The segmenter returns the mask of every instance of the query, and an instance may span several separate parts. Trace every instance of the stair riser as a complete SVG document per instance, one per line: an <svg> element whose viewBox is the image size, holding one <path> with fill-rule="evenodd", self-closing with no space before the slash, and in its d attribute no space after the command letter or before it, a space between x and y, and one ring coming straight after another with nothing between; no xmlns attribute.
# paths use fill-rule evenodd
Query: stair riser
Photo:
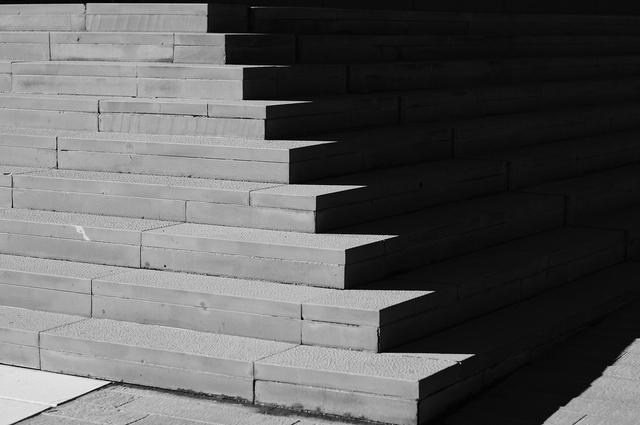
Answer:
<svg viewBox="0 0 640 425"><path fill-rule="evenodd" d="M12 206L12 189L10 188L4 187L0 187L0 207L9 208L13 207Z"/></svg>
<svg viewBox="0 0 640 425"><path fill-rule="evenodd" d="M121 4L117 7L111 7L96 3L86 5L82 4L58 5L56 9L50 5L7 5L0 12L0 26L3 30L22 31L129 31L152 32L170 32L174 31L207 32L207 5L195 5L186 10L186 6L181 10L169 6L157 5L147 5L143 7L136 7L131 4L127 5Z"/></svg>
<svg viewBox="0 0 640 425"><path fill-rule="evenodd" d="M210 395L221 395L253 402L253 380L204 372L200 370L193 370L184 368L179 364L175 367L169 367L150 364L144 364L88 355L84 355L55 350L44 349L40 350L41 362L41 369L45 371L113 380L152 387L183 391L187 389L193 392Z"/></svg>
<svg viewBox="0 0 640 425"><path fill-rule="evenodd" d="M36 60L71 61L165 62L182 63L235 64L291 64L294 60L294 38L286 35L234 34L209 34L162 32L153 33L117 32L0 32L0 60L11 60L32 61Z"/></svg>
<svg viewBox="0 0 640 425"><path fill-rule="evenodd" d="M289 174L290 164L282 162L270 162L217 159L213 158L189 157L157 155L139 155L123 153L60 150L58 168L62 169L77 170L176 176L216 179L241 180L280 183L289 183Z"/></svg>
<svg viewBox="0 0 640 425"><path fill-rule="evenodd" d="M90 293L79 293L63 291L53 289L30 287L0 283L0 290L2 293L0 300L0 305L65 314L89 317L92 315L92 302Z"/></svg>
<svg viewBox="0 0 640 425"><path fill-rule="evenodd" d="M506 188L506 177L504 167L499 163L488 163L483 167L469 162L469 170L458 170L455 177L438 176L440 183L420 186L421 180L430 176L417 175L400 180L393 186L376 190L372 188L368 193L321 210L305 209L296 206L293 199L284 198L280 201L261 202L260 191L233 196L229 194L222 195L213 191L179 188L158 193L160 187L142 184L122 184L111 182L87 182L82 180L42 178L35 176L18 176L14 178L13 198L15 208L70 212L210 224L278 230L310 232L319 232L413 211L447 202L451 202L502 191Z"/></svg>
<svg viewBox="0 0 640 425"><path fill-rule="evenodd" d="M0 109L0 122L3 125L13 125L17 127L67 130L90 131L98 131L98 117L97 113L83 112L43 110L12 109Z"/></svg>
<svg viewBox="0 0 640 425"><path fill-rule="evenodd" d="M357 326L311 320L303 320L302 325L302 343L307 345L333 347L350 350L362 350L378 352L385 352L399 346L456 325L463 322L524 300L540 293L560 286L584 276L623 262L625 258L625 248L622 243L609 247L598 247L599 251L595 251L585 256L540 272L538 275L528 276L516 281L504 284L496 288L491 288L482 293L461 299L438 308L379 327L361 325Z"/></svg>
<svg viewBox="0 0 640 425"><path fill-rule="evenodd" d="M48 237L0 233L0 252L6 254L75 261L79 261L96 264L101 264L140 268L140 247L135 245L63 239Z"/></svg>
<svg viewBox="0 0 640 425"><path fill-rule="evenodd" d="M538 38L534 37L506 38L487 38L436 36L354 36L320 35L300 35L298 39L297 59L301 63L362 63L437 60L442 59L463 59L522 57L546 57L616 55L634 54L638 52L637 37L577 37Z"/></svg>
<svg viewBox="0 0 640 425"><path fill-rule="evenodd" d="M195 306L188 306L165 303L158 303L140 300L130 300L121 298L101 296L92 296L94 313L93 317L189 329L206 332L255 338L301 344L301 320L297 319L202 308Z"/></svg>

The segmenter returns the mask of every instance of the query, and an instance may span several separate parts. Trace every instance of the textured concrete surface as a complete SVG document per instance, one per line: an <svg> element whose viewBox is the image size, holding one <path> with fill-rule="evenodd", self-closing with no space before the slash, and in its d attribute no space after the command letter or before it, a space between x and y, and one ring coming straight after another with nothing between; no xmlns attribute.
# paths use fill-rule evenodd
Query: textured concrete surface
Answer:
<svg viewBox="0 0 640 425"><path fill-rule="evenodd" d="M640 409L634 388L638 377L620 376L619 367L638 370L636 339L637 335L638 304L633 304L602 322L577 335L520 371L515 373L464 405L455 408L436 423L440 425L580 425L606 424L629 425L637 423L640 417ZM77 425L122 423L127 424L140 420L150 424L168 424L193 425L197 423L230 425L269 424L285 425L338 424L355 423L301 415L276 409L231 404L211 399L154 390L116 385L90 394L48 411L38 417L22 422L27 425Z"/></svg>
<svg viewBox="0 0 640 425"><path fill-rule="evenodd" d="M96 345L107 344L134 347L138 349L154 350L160 353L190 354L214 360L219 359L230 364L249 363L277 352L291 348L290 344L192 331L158 326L147 326L139 324L115 321L91 319L55 329L42 335L43 346L48 349L52 349L54 345L62 349L73 340L81 341L85 340ZM103 356L110 357L108 352L102 352ZM175 367L186 366L176 362Z"/></svg>
<svg viewBox="0 0 640 425"><path fill-rule="evenodd" d="M101 216L85 214L66 213L20 209L0 210L0 219L9 221L13 220L27 222L36 222L45 223L53 225L66 225L105 229L118 229L132 231L140 231L153 229L171 224L172 223L154 220L131 219L120 217Z"/></svg>
<svg viewBox="0 0 640 425"><path fill-rule="evenodd" d="M199 424L220 425L362 425L362 423L290 412L281 409L230 403L215 399L190 396L186 394L167 392L131 386L112 385L106 388L86 395L59 407L51 409L36 417L22 422L21 425L87 425L91 424L108 425L128 425L133 423L148 425L195 425Z"/></svg>
<svg viewBox="0 0 640 425"><path fill-rule="evenodd" d="M630 425L640 422L640 406L637 394L640 362L635 361L638 345L640 305L636 302L614 313L599 323L584 330L525 367L509 376L438 422L438 425L505 425L509 424L528 425Z"/></svg>

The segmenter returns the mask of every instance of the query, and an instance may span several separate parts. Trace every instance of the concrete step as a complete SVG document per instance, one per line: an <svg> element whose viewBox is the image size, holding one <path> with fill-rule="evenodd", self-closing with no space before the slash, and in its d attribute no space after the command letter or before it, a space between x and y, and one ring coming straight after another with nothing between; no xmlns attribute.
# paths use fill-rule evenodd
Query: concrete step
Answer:
<svg viewBox="0 0 640 425"><path fill-rule="evenodd" d="M289 138L307 134L322 133L360 128L370 125L394 125L398 123L399 98L393 95L331 97L312 101L282 101L238 100L214 101L175 99L100 99L100 117L99 130L106 132L120 132L154 134L166 134L204 136L220 136L262 139Z"/></svg>
<svg viewBox="0 0 640 425"><path fill-rule="evenodd" d="M0 307L0 363L36 369L41 369L40 356L39 334L44 331L54 329L58 327L80 321L83 317L1 306Z"/></svg>
<svg viewBox="0 0 640 425"><path fill-rule="evenodd" d="M13 207L18 208L72 212L268 229L316 233L449 202L500 192L506 189L506 170L502 162L469 160L444 160L363 173L306 184L288 185L252 182L68 170L52 170L35 172L13 178Z"/></svg>
<svg viewBox="0 0 640 425"><path fill-rule="evenodd" d="M324 235L193 224L181 224L174 222L34 210L6 209L0 211L1 240L0 253L138 268L180 270L207 274L343 288L348 280L359 281L370 280L384 264L375 260L385 256L387 242L394 237L373 235ZM167 226L166 232L158 231Z"/></svg>
<svg viewBox="0 0 640 425"><path fill-rule="evenodd" d="M257 360L291 348L291 344L184 330L114 321L93 319L5 307L0 309L2 342L18 354L25 353L31 354L32 366L45 370L58 370L67 369L66 364L70 359L77 369L70 374L101 376L121 374L119 380L162 388L185 389L202 393L220 395L253 401L253 363ZM122 350L128 345L130 356ZM11 362L11 358L3 359L5 363ZM52 332L44 336L44 330ZM69 349L62 349L65 344ZM143 359L144 366L138 359Z"/></svg>
<svg viewBox="0 0 640 425"><path fill-rule="evenodd" d="M41 31L0 31L0 60L19 61L104 61L149 62L198 63L211 64L290 64L294 62L295 52L295 41L293 36L274 34L174 32L131 32Z"/></svg>
<svg viewBox="0 0 640 425"><path fill-rule="evenodd" d="M596 228L616 230L625 232L627 258L632 261L637 261L640 257L640 205L635 205L604 214L594 214L583 217L579 217L577 220L578 225Z"/></svg>
<svg viewBox="0 0 640 425"><path fill-rule="evenodd" d="M302 304L302 344L372 351L384 351L492 311L518 302L625 260L623 232L573 228L545 232L421 268L405 274L392 276L385 280L341 292L332 291ZM416 294L416 299L396 304L393 294Z"/></svg>
<svg viewBox="0 0 640 425"><path fill-rule="evenodd" d="M638 17L633 16L546 15L528 14L468 13L437 12L406 10L337 9L326 7L283 7L255 6L250 8L253 30L258 32L312 34L497 34L505 35L522 34L637 34Z"/></svg>
<svg viewBox="0 0 640 425"><path fill-rule="evenodd" d="M635 101L640 94L640 79L633 77L615 79L563 81L550 81L510 85L482 86L429 90L422 91L416 90L399 93L401 117L402 122L412 123L431 122L442 120L451 120L543 110L568 106L606 105L608 103Z"/></svg>
<svg viewBox="0 0 640 425"><path fill-rule="evenodd" d="M339 229L341 233L354 234L374 234L399 235L394 242L394 250L388 257L390 272L408 270L468 253L546 230L561 227L564 215L564 206L562 197L555 195L539 195L520 193L506 193L446 204L411 213L347 227Z"/></svg>
<svg viewBox="0 0 640 425"><path fill-rule="evenodd" d="M43 131L21 128L7 128L0 130L0 164L24 167L45 168L55 168L58 162L57 145L57 137L54 131Z"/></svg>
<svg viewBox="0 0 640 425"><path fill-rule="evenodd" d="M391 3L387 0L218 0L219 3L227 4L275 7L323 7L335 9L363 9L429 11L452 12L500 13L521 14L525 13L548 14L577 14L582 15L597 14L604 15L627 14L635 15L640 14L640 8L634 3L630 3L626 0L612 0L608 2L588 2L584 3L560 2L549 0L530 1L526 0L507 0L497 2L493 0L479 0L475 1L459 0L454 2L439 0L424 0L417 2L410 0L399 0Z"/></svg>
<svg viewBox="0 0 640 425"><path fill-rule="evenodd" d="M640 162L640 134L637 130L605 134L588 137L505 150L471 157L492 160L503 160L507 162L509 185L510 190L515 190L534 185L561 179L565 179L603 170Z"/></svg>
<svg viewBox="0 0 640 425"><path fill-rule="evenodd" d="M509 84L516 85L525 83L557 80L568 81L577 81L587 79L600 79L638 75L640 64L640 58L636 56L588 56L584 57L564 57L492 59L462 60L458 59L433 61L404 62L359 63L345 65L349 74L348 91L358 93L381 91L426 89L433 88L440 89L448 87L470 87L482 85L502 85Z"/></svg>
<svg viewBox="0 0 640 425"><path fill-rule="evenodd" d="M98 318L174 327L214 333L242 336L302 344L379 352L403 344L574 280L584 275L623 261L625 246L622 232L575 228L547 232L511 242L386 279L347 290L336 290L261 281L147 270L140 270L7 255L0 256L0 305L4 305Z"/></svg>
<svg viewBox="0 0 640 425"><path fill-rule="evenodd" d="M352 288L356 285L383 278L396 271L413 268L556 227L561 225L563 217L562 197L525 194L504 194L450 204L342 229L339 234L316 235L223 227L193 224L184 224L156 231L146 232L143 237L142 260L145 268L248 278L335 288ZM250 240L262 244L263 238L272 238L270 251L258 255L254 250L230 251L222 241L227 240ZM300 244L295 256L287 250L275 250L272 245L281 238L290 238L289 244ZM336 244L342 244L338 251L338 257L318 254L310 255L311 247L317 250L336 248ZM350 246L354 249L370 248L367 254L348 255Z"/></svg>
<svg viewBox="0 0 640 425"><path fill-rule="evenodd" d="M378 421L387 423L416 425L429 422L446 409L510 372L577 329L613 310L626 302L639 270L637 264L625 264L594 274L525 302L520 303L395 350L391 353L374 354L317 347L299 346L257 362L255 367L256 389L256 402L261 403Z"/></svg>
<svg viewBox="0 0 640 425"><path fill-rule="evenodd" d="M204 99L272 99L333 93L338 94L346 92L346 73L343 67L331 65L325 66L277 66L188 64L158 63L73 61L40 61L36 62L16 62L11 64L12 82L12 93L25 93L88 95Z"/></svg>
<svg viewBox="0 0 640 425"><path fill-rule="evenodd" d="M33 94L0 94L0 123L17 127L52 128L70 130L180 135L266 139L289 138L308 134L350 130L371 126L393 126L400 122L412 124L445 120L453 120L580 105L611 104L634 101L640 94L638 78L624 78L609 80L589 80L574 82L547 82L514 86L495 86L466 89L448 89L424 91L390 92L377 94L332 96L298 101L266 100L221 100L162 98L140 98L97 96L76 96ZM61 110L65 119L59 119Z"/></svg>
<svg viewBox="0 0 640 425"><path fill-rule="evenodd" d="M512 36L474 35L380 35L310 34L297 36L297 62L302 63L352 63L414 61L420 61L442 59L463 59L525 57L546 57L627 55L639 53L637 35L534 35Z"/></svg>
<svg viewBox="0 0 640 425"><path fill-rule="evenodd" d="M155 4L113 3L109 4L97 3L87 4L24 4L2 5L0 9L0 30L5 31L125 31L150 32L207 32L207 4Z"/></svg>
<svg viewBox="0 0 640 425"><path fill-rule="evenodd" d="M566 205L565 221L570 224L575 223L582 217L600 213L605 213L640 203L640 165L634 164L569 179L534 186L523 190L530 193L559 195L564 197Z"/></svg>
<svg viewBox="0 0 640 425"><path fill-rule="evenodd" d="M85 4L4 4L0 6L0 31L81 31L85 30Z"/></svg>
<svg viewBox="0 0 640 425"><path fill-rule="evenodd" d="M387 353L371 353L305 346L116 321L63 316L6 307L2 307L4 343L12 349L24 352L26 347L40 353L40 367L44 370L96 377L172 389L187 389L201 393L232 396L255 402L296 408L399 424L418 424L426 421L447 407L519 366L571 332L623 304L638 272L638 264L625 264L591 275L547 293Z"/></svg>
<svg viewBox="0 0 640 425"><path fill-rule="evenodd" d="M0 252L6 254L77 261L100 264L197 273L335 288L351 288L356 285L380 279L396 271L410 269L560 226L563 219L563 198L556 196L514 193L492 196L445 205L343 229L340 234L310 234L197 224L33 210L7 209L0 212L1 239Z"/></svg>
<svg viewBox="0 0 640 425"><path fill-rule="evenodd" d="M174 176L290 183L296 183L379 168L447 158L452 150L451 129L447 126L431 125L382 126L374 132L363 130L318 135L300 140L258 140L218 137L210 137L93 132L57 132L59 168L92 171L118 172ZM38 132L32 129L22 129L0 128L0 140L6 137L10 141L16 132ZM389 150L389 144L392 139L394 148Z"/></svg>
<svg viewBox="0 0 640 425"><path fill-rule="evenodd" d="M0 305L33 309L98 318L175 327L207 332L297 343L301 343L304 320L320 319L341 293L352 301L338 307L342 321L352 322L354 326L376 321L378 315L386 321L396 321L454 298L453 294L426 290L401 290L364 288L349 292L268 282L146 270L137 270L28 257L0 255ZM307 308L314 310L308 319L302 311Z"/></svg>
<svg viewBox="0 0 640 425"><path fill-rule="evenodd" d="M489 152L572 139L636 129L640 110L635 102L604 105L579 106L548 111L521 113L492 116L456 121L452 126L454 133L454 156L461 157L485 154Z"/></svg>
<svg viewBox="0 0 640 425"><path fill-rule="evenodd" d="M123 274L131 269L93 264L20 256L0 255L0 305L64 314L92 317L92 285L95 280L117 274Z"/></svg>
<svg viewBox="0 0 640 425"><path fill-rule="evenodd" d="M0 210L0 253L110 265L132 267L140 267L141 232L177 223L160 221L78 214L14 209Z"/></svg>
<svg viewBox="0 0 640 425"><path fill-rule="evenodd" d="M208 11L207 4L191 4L177 3L173 4L117 3L86 3L86 30L93 32L103 32L107 31L122 32L130 31L143 32L207 32L207 19Z"/></svg>
<svg viewBox="0 0 640 425"><path fill-rule="evenodd" d="M26 167L20 167L8 165L0 165L0 208L11 208L13 204L13 196L12 192L13 184L13 177L17 175L40 171L41 169Z"/></svg>

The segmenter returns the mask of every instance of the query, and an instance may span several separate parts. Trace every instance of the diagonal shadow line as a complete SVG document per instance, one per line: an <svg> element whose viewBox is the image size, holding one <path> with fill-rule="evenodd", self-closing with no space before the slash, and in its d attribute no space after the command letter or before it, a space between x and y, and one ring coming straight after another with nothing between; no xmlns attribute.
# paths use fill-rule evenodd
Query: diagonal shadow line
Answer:
<svg viewBox="0 0 640 425"><path fill-rule="evenodd" d="M549 425L553 424L572 425L610 424L625 425L640 422L640 302L635 302L563 343L548 353L494 385L441 420L440 425Z"/></svg>

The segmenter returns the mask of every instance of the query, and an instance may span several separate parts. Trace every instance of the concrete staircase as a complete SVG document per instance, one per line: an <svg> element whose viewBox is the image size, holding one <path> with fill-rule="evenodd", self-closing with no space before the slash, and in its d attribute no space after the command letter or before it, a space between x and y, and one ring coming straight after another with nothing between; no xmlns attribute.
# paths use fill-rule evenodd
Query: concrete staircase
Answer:
<svg viewBox="0 0 640 425"><path fill-rule="evenodd" d="M424 424L581 328L634 299L640 274L640 29L633 5L582 5L571 15L556 2L434 2L395 1L396 10L383 10L388 1L225 1L214 5L172 4L0 5L0 363L239 399L249 402L401 425Z"/></svg>

